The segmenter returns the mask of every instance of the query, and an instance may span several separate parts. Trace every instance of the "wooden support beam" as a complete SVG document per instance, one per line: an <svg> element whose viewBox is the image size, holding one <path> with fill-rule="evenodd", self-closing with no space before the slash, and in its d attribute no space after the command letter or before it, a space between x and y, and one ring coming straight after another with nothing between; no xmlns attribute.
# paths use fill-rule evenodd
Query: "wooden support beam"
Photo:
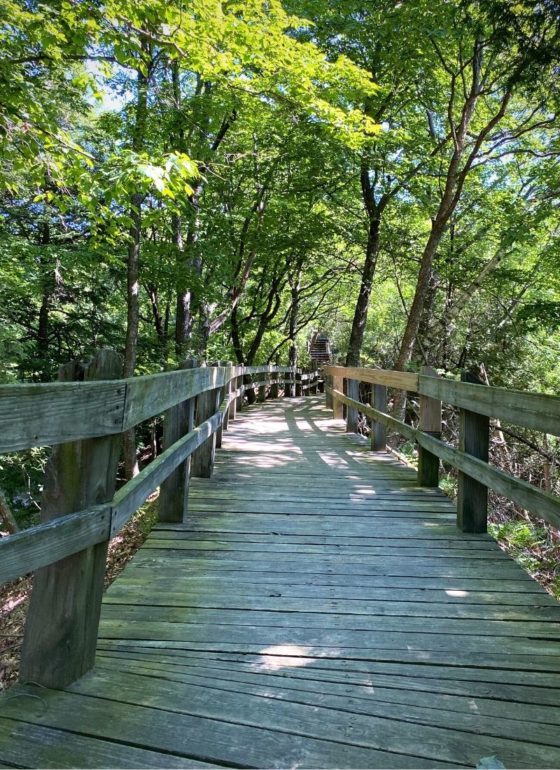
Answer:
<svg viewBox="0 0 560 770"><path fill-rule="evenodd" d="M437 439L441 439L442 411L442 403L440 399L433 398L420 394L420 410L419 429ZM439 458L420 444L418 450L418 485L426 487L437 487L439 483ZM428 366L423 366L420 373L425 376L437 377L436 370Z"/></svg>
<svg viewBox="0 0 560 770"><path fill-rule="evenodd" d="M280 376L278 372L270 372L270 380L269 399L275 399L279 397L279 391L278 380Z"/></svg>
<svg viewBox="0 0 560 770"><path fill-rule="evenodd" d="M211 478L213 470L216 446L216 435L214 432L193 454L191 460L191 475L195 477ZM196 425L200 425L215 414L219 409L221 387L219 387L201 394L196 398ZM208 367L212 369L216 367Z"/></svg>
<svg viewBox="0 0 560 770"><path fill-rule="evenodd" d="M43 686L61 689L80 677L94 666L108 542L105 540L39 570L35 574L31 599L24 636L20 672L21 682L32 681ZM55 445L46 470L41 515L42 521L46 522L111 500L114 493L121 441L119 434ZM122 366L121 358L112 350L101 350L85 367L76 362L63 367L59 375L59 380L111 380L120 377Z"/></svg>
<svg viewBox="0 0 560 770"><path fill-rule="evenodd" d="M223 420L222 429L223 431L227 431L229 427L229 421L231 417L233 401L225 411ZM224 397L229 399L231 393L232 387L232 381L230 376L224 386ZM224 365L232 369L232 362L228 361Z"/></svg>
<svg viewBox="0 0 560 770"><path fill-rule="evenodd" d="M343 402L337 399L336 395L333 394L333 415L334 419L343 419ZM343 387L344 387L342 374L337 374L332 375L332 385L333 391L343 392Z"/></svg>
<svg viewBox="0 0 560 770"><path fill-rule="evenodd" d="M379 420L372 419L371 424L371 451L386 451L386 426ZM387 413L387 388L385 385L373 384L371 394L371 404L377 411Z"/></svg>
<svg viewBox="0 0 560 770"><path fill-rule="evenodd" d="M334 387L333 382L333 378L330 374L324 373L324 386L326 397L326 409L333 409L333 400L332 393L329 391Z"/></svg>
<svg viewBox="0 0 560 770"><path fill-rule="evenodd" d="M269 381L269 372L265 372L260 375L261 380L261 384L259 385L258 390L257 401L262 404L266 399L267 382Z"/></svg>
<svg viewBox="0 0 560 770"><path fill-rule="evenodd" d="M186 515L189 477L190 473L190 456L183 464L170 474L166 480L161 485L158 503L158 517L160 522L184 522ZM164 450L168 448L185 435L194 429L195 398L190 398L167 410L164 417L164 431L163 436ZM191 369L197 367L198 361L193 358L185 361L180 365L180 369Z"/></svg>
<svg viewBox="0 0 560 770"><path fill-rule="evenodd" d="M358 410L353 407L348 406L346 412L346 432L354 433L358 433L358 428L359 414ZM348 397L356 401L360 402L360 384L358 380L352 379L346 379L346 393Z"/></svg>
<svg viewBox="0 0 560 770"><path fill-rule="evenodd" d="M457 518L457 525L463 532L476 533L482 533L487 531L488 487L459 470L458 479ZM466 409L460 409L460 423L459 450L488 463L489 453L489 417ZM469 373L463 372L461 378L463 382L482 384L478 379Z"/></svg>
<svg viewBox="0 0 560 770"><path fill-rule="evenodd" d="M295 370L294 374L295 388L295 396L300 398L303 394L302 381L302 375L300 370Z"/></svg>

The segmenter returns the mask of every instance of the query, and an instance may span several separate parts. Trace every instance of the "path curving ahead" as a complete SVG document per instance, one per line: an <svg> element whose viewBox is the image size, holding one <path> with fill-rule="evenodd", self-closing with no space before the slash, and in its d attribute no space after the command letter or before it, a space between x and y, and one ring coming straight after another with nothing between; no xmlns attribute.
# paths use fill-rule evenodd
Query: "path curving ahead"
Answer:
<svg viewBox="0 0 560 770"><path fill-rule="evenodd" d="M243 411L225 435L212 480L193 479L186 525L159 525L104 598L96 669L62 692L29 686L12 691L0 701L0 766L39 767L181 768L218 766L269 768L423 768L476 766L483 758L496 757L507 767L560 768L560 607L485 535L463 535L455 529L453 505L441 492L416 488L415 473L385 453L371 453L365 440L345 433L342 422L332 420L320 396L264 403Z"/></svg>

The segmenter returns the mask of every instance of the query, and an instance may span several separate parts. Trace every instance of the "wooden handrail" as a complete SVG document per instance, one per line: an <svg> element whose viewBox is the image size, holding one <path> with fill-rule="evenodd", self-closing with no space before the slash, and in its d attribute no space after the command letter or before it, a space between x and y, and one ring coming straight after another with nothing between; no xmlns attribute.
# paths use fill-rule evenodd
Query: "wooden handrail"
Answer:
<svg viewBox="0 0 560 770"><path fill-rule="evenodd" d="M183 401L224 385L235 377L246 374L251 375L276 373L291 374L292 368L275 366L250 367L234 366L230 367L204 367L109 381L61 382L42 384L0 385L0 453L12 452L37 446L48 446L70 441L121 433Z"/></svg>
<svg viewBox="0 0 560 770"><path fill-rule="evenodd" d="M419 374L398 372L380 369L336 366L325 367L325 373L333 377L337 376L414 392L496 419L554 435L560 436L560 398L550 395L458 381Z"/></svg>
<svg viewBox="0 0 560 770"><path fill-rule="evenodd" d="M51 687L64 687L93 666L102 591L90 587L103 585L105 547L158 486L172 484L160 514L163 520L182 521L186 513L189 474L184 462L196 455L197 461L196 475L211 476L217 436L248 389L258 388L260 401L265 399L267 384L276 397L279 385L291 384L298 373L293 367L263 366L211 366L128 379L0 387L0 451L10 451L50 443L60 446L49 477L56 484L55 509L49 514L60 517L0 540L0 583L40 569L33 593L39 585L40 601L31 602L22 655L22 676ZM167 433L171 445L117 492L100 499L101 505L92 505L98 478L115 479L117 457L107 443L99 454L100 441L113 443L121 432L163 411L174 428ZM83 603L72 602L72 612L66 616L62 598L68 590L73 597L89 591ZM79 499L76 474L81 473L89 492L84 499L84 510L75 511ZM317 373L305 375L305 390L312 393L318 381ZM114 353L106 350L98 359L118 366ZM175 519L166 519L175 500L181 501ZM198 426L193 426L194 400L199 400ZM85 457L95 458L94 467L90 469L79 447L84 447ZM82 561L95 571L82 574ZM48 609L52 602L56 609L51 619ZM64 633L57 632L57 623L64 624ZM70 654L66 648L68 639L73 640ZM85 555L88 550L97 554L93 559Z"/></svg>
<svg viewBox="0 0 560 770"><path fill-rule="evenodd" d="M148 497L175 469L198 449L200 445L215 433L223 423L225 413L236 399L243 395L248 386L242 385L230 391L220 404L219 411L168 448L136 476L117 491L111 503L101 506L97 506L39 525L0 539L0 583L22 576L105 539L113 538ZM251 373L291 374L292 370L288 367L251 367ZM96 382L92 383L56 383L61 386L79 385L88 397L91 392L90 385L109 384ZM231 367L232 374L237 377L242 369L245 374L248 368ZM194 392L190 391L186 395L191 398L205 392L206 388ZM251 387L268 384L268 379L252 382ZM276 379L272 382L276 385L285 384L289 379ZM76 391L72 388L68 388L73 404ZM226 382L220 377L214 381L220 383ZM0 405L2 400L2 392L0 388ZM315 381L318 373L312 373ZM26 385L9 387L19 387L26 389ZM98 393L106 392L99 388ZM93 436L101 435L94 431ZM89 431L85 436L90 437Z"/></svg>
<svg viewBox="0 0 560 770"><path fill-rule="evenodd" d="M342 404L350 408L359 410L365 415L417 443L420 449L458 469L461 474L486 488L491 489L545 520L556 528L560 528L560 498L542 490L495 467L479 457L448 445L437 437L437 427L431 423L428 430L423 424L423 407L426 403L421 401L420 428L415 428L378 409L351 398L343 393L341 385L343 378L402 389L408 378L401 379L384 370L334 366L325 368L326 374L332 379L333 385L326 388L332 399L335 416L339 415ZM498 388L466 382L457 382L423 374L412 376L406 389L414 391L433 402L445 401L459 407L463 416L462 439L464 445L465 421L470 419L476 431L476 423L469 415L498 419L560 436L560 397ZM463 489L458 501L458 523L464 531L486 531L486 510L475 510L473 519L472 507L482 506L479 499L475 503L467 498L471 491ZM419 485L427 485L419 472ZM481 435L481 440L487 442L488 438Z"/></svg>

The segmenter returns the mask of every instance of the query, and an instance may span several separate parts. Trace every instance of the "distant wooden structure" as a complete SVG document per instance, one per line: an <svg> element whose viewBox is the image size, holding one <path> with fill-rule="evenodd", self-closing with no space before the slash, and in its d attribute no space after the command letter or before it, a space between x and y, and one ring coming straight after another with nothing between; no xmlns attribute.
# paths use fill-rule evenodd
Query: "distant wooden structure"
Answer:
<svg viewBox="0 0 560 770"><path fill-rule="evenodd" d="M332 359L332 354L329 339L327 335L316 331L312 336L309 342L308 349L309 355L311 359L316 365L320 367L326 364L331 363Z"/></svg>

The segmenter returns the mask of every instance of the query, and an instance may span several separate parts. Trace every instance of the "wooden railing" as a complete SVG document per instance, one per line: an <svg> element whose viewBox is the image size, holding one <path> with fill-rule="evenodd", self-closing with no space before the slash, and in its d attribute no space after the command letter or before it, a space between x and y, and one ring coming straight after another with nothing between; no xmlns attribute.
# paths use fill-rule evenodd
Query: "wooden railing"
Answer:
<svg viewBox="0 0 560 770"><path fill-rule="evenodd" d="M94 662L108 543L159 486L159 520L181 523L187 515L189 476L211 477L216 447L221 445L221 433L242 406L245 391L254 390L256 401L279 397L280 387L294 396L317 392L318 373L304 374L294 368L273 366L249 367L227 365L190 368L188 362L178 371L118 380L122 362L112 350L101 351L86 367L73 363L62 369L59 383L0 386L0 453L13 452L31 447L54 445L45 476L40 525L0 540L0 583L35 571L31 602L26 624L21 663L21 678L47 686L64 687L90 669ZM115 492L117 468L122 433L149 419L164 414L164 451L135 477Z"/></svg>
<svg viewBox="0 0 560 770"><path fill-rule="evenodd" d="M332 366L325 368L327 402L332 405L335 417L343 418L343 405L347 406L348 425L355 425L355 409L373 420L372 449L381 451L386 445L386 428L393 430L418 444L418 482L420 486L437 487L439 482L439 460L458 469L457 524L464 532L485 532L487 528L487 497L489 488L560 529L560 498L505 472L489 463L489 431L491 418L549 434L560 435L560 398L549 395L505 389L467 381L458 381L439 378L431 368L425 366L420 374L365 368ZM420 400L419 424L416 428L387 414L387 387L419 394ZM441 440L442 401L459 408L459 447L454 448ZM345 378L347 392L358 393L357 383L365 382L373 385L371 404L364 404L344 393Z"/></svg>

